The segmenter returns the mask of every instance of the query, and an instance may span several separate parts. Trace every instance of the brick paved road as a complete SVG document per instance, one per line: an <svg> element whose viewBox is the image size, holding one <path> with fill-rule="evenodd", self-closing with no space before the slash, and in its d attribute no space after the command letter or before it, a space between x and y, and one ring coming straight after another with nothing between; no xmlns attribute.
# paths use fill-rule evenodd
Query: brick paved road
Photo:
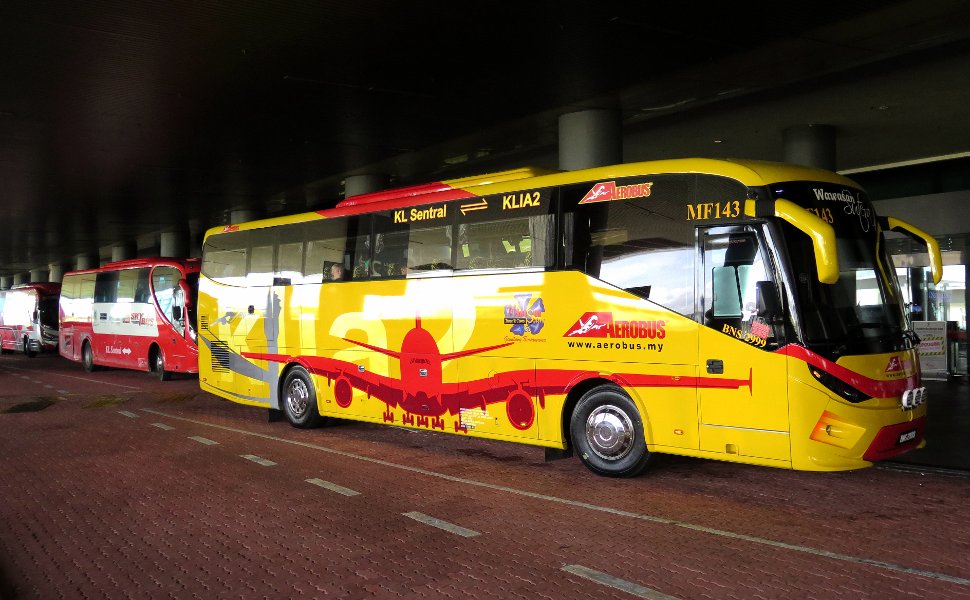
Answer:
<svg viewBox="0 0 970 600"><path fill-rule="evenodd" d="M58 357L1 356L0 362L0 596L4 598L594 598L970 598L970 476L879 468L836 474L801 473L669 457L637 480L613 480L593 476L575 459L545 463L541 449L349 422L306 432L268 421L264 411L231 404L199 391L194 378L161 383L146 374L113 370L91 374Z"/></svg>

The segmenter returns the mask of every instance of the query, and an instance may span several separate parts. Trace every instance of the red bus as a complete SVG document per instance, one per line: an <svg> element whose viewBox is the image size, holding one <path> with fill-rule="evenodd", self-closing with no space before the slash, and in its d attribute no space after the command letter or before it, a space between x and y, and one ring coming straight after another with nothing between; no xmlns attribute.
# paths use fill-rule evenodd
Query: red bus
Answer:
<svg viewBox="0 0 970 600"><path fill-rule="evenodd" d="M34 357L38 352L55 350L58 345L58 296L60 292L60 283L28 283L17 285L7 291L0 291L0 351L7 353L14 351L21 351L29 357Z"/></svg>
<svg viewBox="0 0 970 600"><path fill-rule="evenodd" d="M196 343L195 312L200 264L198 259L160 258L146 258L115 262L96 269L71 272L64 275L60 300L60 354L68 359L81 362L87 372L103 367L115 367L152 372L162 380L167 380L172 372L198 373L198 351Z"/></svg>

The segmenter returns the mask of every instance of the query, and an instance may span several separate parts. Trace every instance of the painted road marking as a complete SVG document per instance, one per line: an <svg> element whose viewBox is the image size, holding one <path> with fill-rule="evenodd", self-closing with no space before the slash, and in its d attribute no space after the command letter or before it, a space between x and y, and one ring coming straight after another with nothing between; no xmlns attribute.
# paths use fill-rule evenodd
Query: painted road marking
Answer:
<svg viewBox="0 0 970 600"><path fill-rule="evenodd" d="M667 595L652 589L644 587L628 581L579 565L564 565L561 570L636 596L650 600L678 600L676 597Z"/></svg>
<svg viewBox="0 0 970 600"><path fill-rule="evenodd" d="M414 520L466 538L480 536L479 532L464 528L454 524L429 516L419 512L409 512L401 514Z"/></svg>
<svg viewBox="0 0 970 600"><path fill-rule="evenodd" d="M276 466L277 463L261 457L254 455L239 455L243 458L264 466Z"/></svg>
<svg viewBox="0 0 970 600"><path fill-rule="evenodd" d="M970 579L905 566L900 564L854 556L812 547L786 543L770 539L702 526L677 520L643 513L639 513L507 487L449 475L309 443L211 423L170 414L143 407L143 411L168 418L249 436L317 450L334 455L408 472L506 493L598 512L701 532L715 536L743 541L763 546L788 550L855 564L864 565L897 573L904 573L970 587Z"/></svg>
<svg viewBox="0 0 970 600"><path fill-rule="evenodd" d="M123 410L121 410L116 412L130 418L137 418L141 417L137 414L129 411Z"/></svg>
<svg viewBox="0 0 970 600"><path fill-rule="evenodd" d="M189 436L189 439L193 440L205 445L219 445L219 443L210 439L204 437L198 436Z"/></svg>
<svg viewBox="0 0 970 600"><path fill-rule="evenodd" d="M360 493L354 490L340 486L336 484L316 478L306 479L306 482L346 496L358 496Z"/></svg>
<svg viewBox="0 0 970 600"><path fill-rule="evenodd" d="M175 428L171 426L164 423L159 422L157 423L152 423L151 425L158 428L166 431L175 429Z"/></svg>
<svg viewBox="0 0 970 600"><path fill-rule="evenodd" d="M99 380L82 377L59 374L60 373L49 373L50 376L64 377L97 384L100 385L106 385L125 388L133 390L141 390L142 388L113 383Z"/></svg>

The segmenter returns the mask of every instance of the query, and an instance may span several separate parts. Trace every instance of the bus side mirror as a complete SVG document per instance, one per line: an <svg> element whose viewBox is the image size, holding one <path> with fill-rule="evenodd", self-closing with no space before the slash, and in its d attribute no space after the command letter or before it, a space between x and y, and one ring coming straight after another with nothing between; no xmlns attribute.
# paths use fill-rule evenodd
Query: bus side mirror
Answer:
<svg viewBox="0 0 970 600"><path fill-rule="evenodd" d="M182 294L183 303L186 308L190 307L192 302L192 298L191 291L187 283L183 278L178 282L178 286Z"/></svg>
<svg viewBox="0 0 970 600"><path fill-rule="evenodd" d="M778 298L777 288L773 281L758 281L756 284L756 303L758 315L770 323L775 322L783 317L783 310Z"/></svg>

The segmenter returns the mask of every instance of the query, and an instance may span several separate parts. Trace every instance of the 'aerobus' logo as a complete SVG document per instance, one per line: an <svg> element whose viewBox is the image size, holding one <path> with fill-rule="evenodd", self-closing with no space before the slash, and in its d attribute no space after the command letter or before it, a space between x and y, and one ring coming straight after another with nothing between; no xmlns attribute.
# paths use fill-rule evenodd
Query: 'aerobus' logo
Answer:
<svg viewBox="0 0 970 600"><path fill-rule="evenodd" d="M889 373L894 372L902 371L903 367L899 357L894 355L889 361L885 372Z"/></svg>
<svg viewBox="0 0 970 600"><path fill-rule="evenodd" d="M562 337L609 338L658 339L665 339L665 321L615 320L611 312L587 312L571 327L564 333Z"/></svg>
<svg viewBox="0 0 970 600"><path fill-rule="evenodd" d="M653 183L651 182L621 186L617 186L614 181L596 183L578 204L584 204L645 197L650 196Z"/></svg>

